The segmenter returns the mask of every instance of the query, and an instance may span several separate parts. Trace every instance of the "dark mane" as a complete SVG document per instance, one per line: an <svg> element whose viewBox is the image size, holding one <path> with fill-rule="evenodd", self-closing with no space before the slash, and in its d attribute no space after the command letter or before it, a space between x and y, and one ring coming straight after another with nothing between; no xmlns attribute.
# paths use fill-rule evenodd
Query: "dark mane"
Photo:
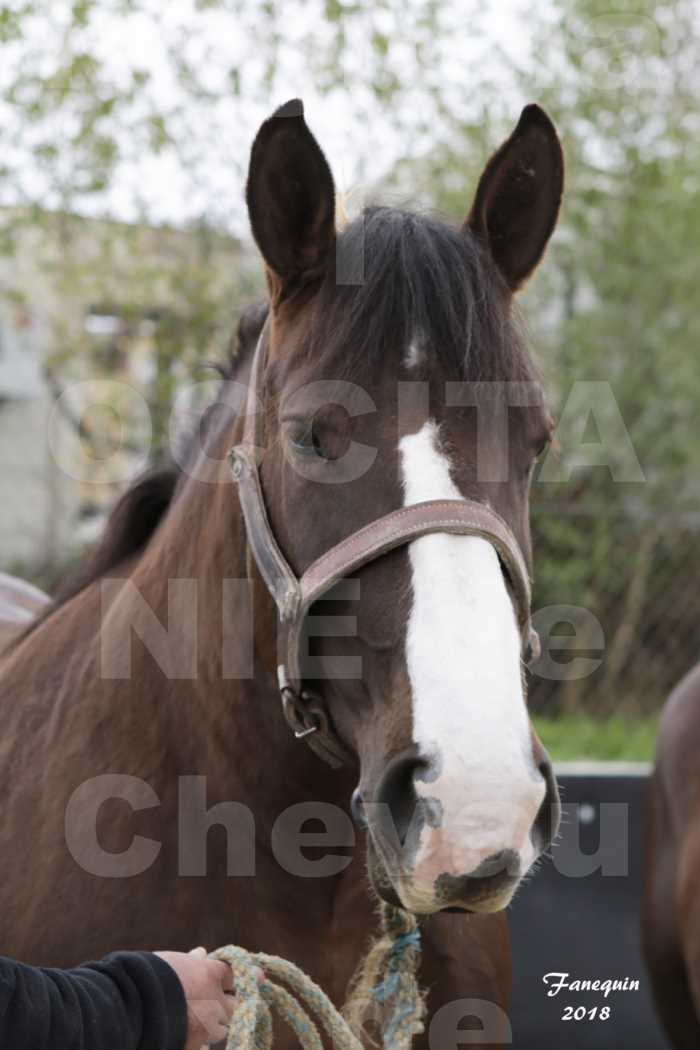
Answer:
<svg viewBox="0 0 700 1050"><path fill-rule="evenodd" d="M385 360L388 354L401 361L412 340L423 341L429 355L437 355L447 375L474 381L537 380L537 371L521 340L507 304L509 294L493 262L474 235L428 215L374 205L347 226L337 238L336 267L329 272L316 299L315 319L309 353L335 375L365 376L372 361Z"/></svg>
<svg viewBox="0 0 700 1050"><path fill-rule="evenodd" d="M135 555L146 546L169 507L180 477L177 467L168 465L150 470L136 481L120 498L111 512L100 540L81 566L61 587L55 599L37 623L85 588L96 579L106 574Z"/></svg>
<svg viewBox="0 0 700 1050"><path fill-rule="evenodd" d="M54 599L38 618L29 625L26 634L30 633L58 608L62 606L98 578L107 574L139 553L145 548L170 507L182 476L180 464L187 461L187 450L177 456L177 463L173 460L147 471L124 492L111 512L100 540L77 571L64 582ZM253 351L267 314L267 303L255 303L244 311L228 348L227 359L218 369L224 383L233 378ZM199 426L204 430L207 425L207 413Z"/></svg>

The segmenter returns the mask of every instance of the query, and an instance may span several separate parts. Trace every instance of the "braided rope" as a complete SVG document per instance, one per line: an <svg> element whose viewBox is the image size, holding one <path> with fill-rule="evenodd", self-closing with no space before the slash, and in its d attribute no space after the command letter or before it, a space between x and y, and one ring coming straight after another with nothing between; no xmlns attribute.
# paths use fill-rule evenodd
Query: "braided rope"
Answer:
<svg viewBox="0 0 700 1050"><path fill-rule="evenodd" d="M322 990L294 964L277 956L251 952L233 945L218 949L211 956L232 966L237 1001L226 1044L227 1050L272 1050L273 1029L272 1016L273 1011L292 1028L302 1050L324 1050L320 1028L330 1039L334 1050L362 1050L366 1036L362 1027L369 1009L376 1019L377 1006L382 1011L383 1050L410 1050L414 1035L423 1030L424 1002L418 986L416 973L420 952L420 937L415 918L398 909L382 906L383 934L372 947L354 982L353 993L344 1018L336 1009Z"/></svg>
<svg viewBox="0 0 700 1050"><path fill-rule="evenodd" d="M227 1042L227 1050L272 1050L272 1011L276 1012L293 1030L303 1050L324 1050L318 1025L310 1016L312 1013L333 1042L334 1050L362 1050L361 1044L322 990L294 964L277 956L250 952L236 946L228 946L213 952L213 957L228 963L232 967L238 1003L232 1019ZM260 969L264 975L260 980Z"/></svg>
<svg viewBox="0 0 700 1050"><path fill-rule="evenodd" d="M368 1017L379 1025L382 1035L380 1044L364 1033L371 1044L389 1050L410 1050L414 1036L422 1032L425 1009L425 1000L419 986L417 974L421 948L420 932L415 917L402 909L381 902L380 913L383 932L371 948L354 979L350 998L343 1011L353 1031L361 1032Z"/></svg>

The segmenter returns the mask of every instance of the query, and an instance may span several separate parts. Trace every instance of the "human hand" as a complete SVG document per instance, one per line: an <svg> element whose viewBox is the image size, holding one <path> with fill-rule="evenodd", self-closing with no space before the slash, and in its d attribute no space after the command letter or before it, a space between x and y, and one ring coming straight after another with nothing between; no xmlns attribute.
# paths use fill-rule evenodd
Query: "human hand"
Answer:
<svg viewBox="0 0 700 1050"><path fill-rule="evenodd" d="M188 953L168 952L155 952L158 956L171 966L176 973L182 985L187 1003L188 1019L188 1034L184 1050L200 1050L227 1037L229 1023L235 1007L233 975L229 965L217 960L209 959L205 948L197 948Z"/></svg>

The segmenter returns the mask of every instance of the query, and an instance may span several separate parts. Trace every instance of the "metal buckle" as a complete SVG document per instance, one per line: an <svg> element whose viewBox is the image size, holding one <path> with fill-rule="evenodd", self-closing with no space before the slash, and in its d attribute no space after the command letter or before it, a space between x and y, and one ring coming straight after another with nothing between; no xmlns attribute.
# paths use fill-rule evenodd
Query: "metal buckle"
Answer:
<svg viewBox="0 0 700 1050"><path fill-rule="evenodd" d="M298 695L290 685L286 684L280 688L280 692L285 719L292 730L296 739L304 739L320 730L320 723L317 718L311 723L307 720L302 704L304 694Z"/></svg>
<svg viewBox="0 0 700 1050"><path fill-rule="evenodd" d="M319 730L320 726L316 723L303 730L298 730L294 731L294 735L296 739L301 740L311 735Z"/></svg>

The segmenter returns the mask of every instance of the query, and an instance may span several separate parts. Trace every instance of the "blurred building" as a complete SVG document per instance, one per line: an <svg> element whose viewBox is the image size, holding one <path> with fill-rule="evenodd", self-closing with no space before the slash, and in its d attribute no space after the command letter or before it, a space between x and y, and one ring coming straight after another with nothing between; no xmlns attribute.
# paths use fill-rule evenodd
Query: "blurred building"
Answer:
<svg viewBox="0 0 700 1050"><path fill-rule="evenodd" d="M0 303L0 566L5 569L33 568L54 563L61 551L69 551L79 512L80 492L74 480L62 472L54 456L58 446L63 457L79 459L79 448L73 428L59 416L52 430L53 449L49 439L48 422L54 401L41 364L47 346L46 334L37 318L23 306Z"/></svg>
<svg viewBox="0 0 700 1050"><path fill-rule="evenodd" d="M252 294L257 278L251 260L235 239L208 228L185 230L89 219L63 213L8 211L0 212L0 570L49 575L98 532L105 515L125 485L142 469L147 457L163 444L167 430L167 406L181 384L194 378L199 361L219 358L229 339L239 300Z"/></svg>

